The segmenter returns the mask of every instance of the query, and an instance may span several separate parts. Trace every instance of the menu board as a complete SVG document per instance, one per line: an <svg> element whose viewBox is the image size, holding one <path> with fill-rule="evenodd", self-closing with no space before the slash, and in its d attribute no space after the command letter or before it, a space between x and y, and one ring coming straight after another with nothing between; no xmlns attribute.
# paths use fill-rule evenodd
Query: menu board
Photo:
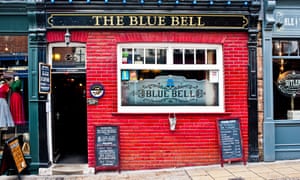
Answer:
<svg viewBox="0 0 300 180"><path fill-rule="evenodd" d="M108 126L96 126L96 145L95 149L96 153L96 170L115 169L119 169L119 127L117 126L110 126L106 125Z"/></svg>
<svg viewBox="0 0 300 180"><path fill-rule="evenodd" d="M220 119L217 121L217 125L219 137L220 150L221 158L221 166L223 167L224 160L225 161L229 162L234 161L238 161L243 160L245 165L246 162L244 157L244 153L243 151L241 134L240 127L240 120L237 118L234 118L230 119Z"/></svg>

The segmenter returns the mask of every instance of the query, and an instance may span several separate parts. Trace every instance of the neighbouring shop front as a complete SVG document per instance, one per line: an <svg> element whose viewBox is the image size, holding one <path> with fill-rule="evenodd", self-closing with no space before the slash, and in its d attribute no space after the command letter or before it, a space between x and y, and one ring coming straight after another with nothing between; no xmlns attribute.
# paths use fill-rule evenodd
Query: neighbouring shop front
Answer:
<svg viewBox="0 0 300 180"><path fill-rule="evenodd" d="M26 161L27 165L21 164L22 173L37 173L39 167L48 166L47 156L42 156L47 146L42 143L47 141L42 137L47 135L45 127L43 124L46 120L45 111L45 107L43 97L38 90L38 63L44 61L46 57L44 42L45 33L43 27L44 22L37 22L42 16L42 11L38 13L34 11L40 8L34 1L19 0L21 1L0 1L0 20L1 24L0 29L0 74L1 78L0 91L0 145L1 169L1 175L14 174L18 172L14 165L7 161L8 157L5 147L11 139L17 138L19 142L13 145L19 144Z"/></svg>
<svg viewBox="0 0 300 180"><path fill-rule="evenodd" d="M55 0L46 2L48 55L47 62L51 67L52 79L51 96L49 96L48 127L49 161L55 163L87 163L89 167L109 166L109 159L118 153L117 168L122 170L145 169L215 164L220 163L220 152L218 140L217 119L240 118L243 144L246 158L256 155L257 145L256 59L257 21L260 3L256 1L203 1L199 2L163 1L103 1L76 1L72 2ZM97 146L103 140L101 134L113 134L119 137L113 142L118 148L107 153L99 153L102 149ZM71 159L65 156L71 154ZM104 138L112 138L112 135Z"/></svg>
<svg viewBox="0 0 300 180"><path fill-rule="evenodd" d="M299 104L299 67L300 63L299 58L300 34L299 32L300 28L299 23L300 17L298 13L298 9L300 6L300 2L290 1L280 1L265 1L266 6L265 11L265 16L263 36L264 79L264 138L264 160L269 161L293 159L299 159L299 148L300 140L298 134L300 129Z"/></svg>

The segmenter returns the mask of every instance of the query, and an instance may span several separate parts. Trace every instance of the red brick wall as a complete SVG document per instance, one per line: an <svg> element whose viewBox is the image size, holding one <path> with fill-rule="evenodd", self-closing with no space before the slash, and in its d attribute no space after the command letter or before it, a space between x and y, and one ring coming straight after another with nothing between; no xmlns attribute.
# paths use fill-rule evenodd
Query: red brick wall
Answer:
<svg viewBox="0 0 300 180"><path fill-rule="evenodd" d="M199 165L218 164L220 156L218 142L218 135L216 125L216 119L220 118L237 117L241 117L241 127L245 152L247 159L248 143L247 87L248 79L247 67L248 59L248 50L247 46L248 36L246 32L142 32L138 31L134 32L130 31L91 31L86 33L87 57L87 67L86 71L87 79L87 91L92 84L98 82L103 84L106 91L104 97L101 98L98 105L88 105L87 109L88 113L88 162L91 167L95 167L95 126L108 124L120 126L120 168L124 170L162 168ZM207 43L222 44L224 53L225 105L226 113L208 113L176 114L177 120L176 131L173 132L169 130L168 114L117 114L117 107L117 43L126 43L129 42L151 42L174 43ZM72 32L73 41L86 41L82 37L84 33L80 32L80 37L76 38L76 32Z"/></svg>

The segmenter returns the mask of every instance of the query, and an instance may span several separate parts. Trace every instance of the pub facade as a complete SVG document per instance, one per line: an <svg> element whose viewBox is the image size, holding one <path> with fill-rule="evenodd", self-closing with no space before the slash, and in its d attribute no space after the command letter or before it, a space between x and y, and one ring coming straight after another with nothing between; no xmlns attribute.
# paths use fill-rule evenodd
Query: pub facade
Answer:
<svg viewBox="0 0 300 180"><path fill-rule="evenodd" d="M31 173L50 173L43 168L52 167L52 174L61 164L83 164L90 170L114 169L127 170L153 169L175 167L218 164L221 160L218 126L218 119L238 119L240 124L242 151L243 157L249 161L258 161L257 83L257 24L261 2L252 0L218 1L183 1L175 0L159 1L106 0L102 1L84 0L39 0L35 1L22 1L26 10L28 24L24 28L23 34L28 38L28 55L27 68L22 79L26 84L26 96L28 128L22 131L28 131L30 151L26 155ZM12 76L17 73L9 74L8 66L3 74ZM19 28L2 31L9 34ZM4 2L12 7L17 7L14 3Z"/></svg>
<svg viewBox="0 0 300 180"><path fill-rule="evenodd" d="M263 69L264 73L264 121L263 125L264 133L264 161L270 161L292 159L299 159L299 142L298 134L300 126L299 125L299 97L298 93L299 85L299 28L299 16L297 12L300 6L299 2L291 1L284 1L278 0L276 1L265 1L265 5L263 29L263 51L264 65Z"/></svg>
<svg viewBox="0 0 300 180"><path fill-rule="evenodd" d="M124 170L149 169L201 165L220 163L220 148L218 138L217 119L240 118L244 154L246 159L257 160L257 112L256 69L257 25L260 2L256 1L105 1L55 1L46 1L48 63L52 69L52 90L48 102L51 109L48 113L50 137L49 142L49 161L56 163L64 162L65 154L79 154L88 166L96 169L117 168ZM113 144L108 150L101 146L104 140L115 136L119 137L109 142ZM102 136L105 132L112 135Z"/></svg>

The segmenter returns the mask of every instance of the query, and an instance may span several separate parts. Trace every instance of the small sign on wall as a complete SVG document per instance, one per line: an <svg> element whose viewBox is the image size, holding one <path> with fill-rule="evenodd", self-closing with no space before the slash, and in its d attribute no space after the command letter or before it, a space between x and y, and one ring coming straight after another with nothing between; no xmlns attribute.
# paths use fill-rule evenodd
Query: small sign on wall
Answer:
<svg viewBox="0 0 300 180"><path fill-rule="evenodd" d="M103 97L103 96L105 92L104 86L102 84L98 83L96 84L91 85L90 90L90 95L94 98L99 98Z"/></svg>
<svg viewBox="0 0 300 180"><path fill-rule="evenodd" d="M51 92L51 66L47 64L41 63L39 63L39 93L43 94L47 94Z"/></svg>

